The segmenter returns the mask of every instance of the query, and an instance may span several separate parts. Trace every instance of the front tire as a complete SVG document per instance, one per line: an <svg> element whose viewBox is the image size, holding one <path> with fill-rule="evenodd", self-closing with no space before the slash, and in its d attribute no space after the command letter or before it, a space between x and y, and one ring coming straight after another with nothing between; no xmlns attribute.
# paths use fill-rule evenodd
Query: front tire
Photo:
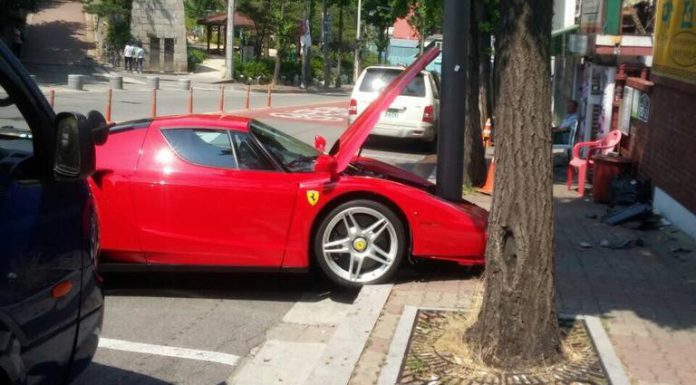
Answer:
<svg viewBox="0 0 696 385"><path fill-rule="evenodd" d="M343 287L356 288L364 285L381 283L390 279L399 267L407 248L404 224L394 212L384 204L370 200L355 200L341 204L329 212L322 220L314 237L313 248L317 263L329 279Z"/></svg>

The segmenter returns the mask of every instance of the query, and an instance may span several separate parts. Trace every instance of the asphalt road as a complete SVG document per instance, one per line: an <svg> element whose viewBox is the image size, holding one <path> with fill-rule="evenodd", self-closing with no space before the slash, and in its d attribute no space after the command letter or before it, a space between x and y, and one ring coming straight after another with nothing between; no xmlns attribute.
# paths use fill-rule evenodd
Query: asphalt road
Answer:
<svg viewBox="0 0 696 385"><path fill-rule="evenodd" d="M264 341L266 332L282 318L298 301L319 301L332 293L331 287L322 279L312 274L168 273L120 273L105 276L106 313L100 346L92 364L74 383L82 385L99 384L103 385L120 384L154 385L159 384L220 384L225 382L239 362L250 350Z"/></svg>

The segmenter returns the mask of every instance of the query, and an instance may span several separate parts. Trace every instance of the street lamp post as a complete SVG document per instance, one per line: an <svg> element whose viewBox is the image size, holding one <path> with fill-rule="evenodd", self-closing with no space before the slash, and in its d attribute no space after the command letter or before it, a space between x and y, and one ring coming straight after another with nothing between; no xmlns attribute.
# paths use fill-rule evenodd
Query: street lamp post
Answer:
<svg viewBox="0 0 696 385"><path fill-rule="evenodd" d="M361 16L362 0L358 0L357 20L356 39L356 45L354 53L354 63L353 80L353 84L356 84L359 74L359 56L361 33Z"/></svg>
<svg viewBox="0 0 696 385"><path fill-rule="evenodd" d="M233 59L234 45L234 20L235 0L228 0L227 15L226 40L226 58L225 62L226 68L226 73L225 78L232 80L234 73L234 63Z"/></svg>

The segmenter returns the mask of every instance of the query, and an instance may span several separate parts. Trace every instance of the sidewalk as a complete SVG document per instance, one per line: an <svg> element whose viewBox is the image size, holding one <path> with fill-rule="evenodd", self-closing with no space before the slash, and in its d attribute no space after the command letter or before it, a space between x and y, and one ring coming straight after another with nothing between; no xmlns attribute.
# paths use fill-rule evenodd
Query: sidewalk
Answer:
<svg viewBox="0 0 696 385"><path fill-rule="evenodd" d="M559 313L574 313L594 315L601 317L616 351L633 383L639 385L696 385L696 253L671 253L679 247L694 250L694 241L669 227L660 230L642 231L604 225L590 213L601 217L607 206L592 203L587 199L578 198L575 191L567 191L562 182L554 185L556 238L557 300ZM357 385L376 384L398 321L405 306L456 308L471 309L473 297L482 289L480 277L455 268L443 267L416 281L396 282L389 298L373 330L348 384ZM598 245L605 239L615 245L636 237L644 241L645 247L618 249L603 248ZM488 209L490 197L476 194L470 197L478 204ZM590 242L593 248L582 248L579 242Z"/></svg>

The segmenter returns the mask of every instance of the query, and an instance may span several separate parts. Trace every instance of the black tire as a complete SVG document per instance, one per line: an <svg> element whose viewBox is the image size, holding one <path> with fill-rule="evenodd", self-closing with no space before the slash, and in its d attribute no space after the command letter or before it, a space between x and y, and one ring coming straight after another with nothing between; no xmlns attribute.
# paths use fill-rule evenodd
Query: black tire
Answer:
<svg viewBox="0 0 696 385"><path fill-rule="evenodd" d="M364 285L384 283L389 280L398 269L407 251L405 225L392 209L381 203L366 199L360 199L343 203L330 211L322 218L312 241L313 254L318 265L326 276L333 282L343 287L350 288L358 288ZM357 233L353 238L348 232L348 225L342 221L344 234L340 234L337 221L341 221L337 216L344 217L347 212L351 212L358 223L357 231L365 231L382 219L386 220L385 228L378 232L377 236L373 241L368 234ZM323 248L325 237L330 240L332 236L343 239L351 239L350 243L353 248L359 237L365 239L366 243L362 253L354 248L345 253L335 251L336 254L325 253ZM341 264L357 263L357 274L355 279L350 279L352 268L341 269ZM379 262L367 256L360 256L360 263L354 258L353 253L362 255L371 254L388 262ZM384 246L388 244L390 258L370 252L373 248L385 253ZM381 214L382 218L374 217L375 221L370 223L370 217L375 213ZM361 267L367 270L361 278ZM397 244L392 246L394 239ZM367 269L363 266L367 262ZM371 266L376 268L369 270ZM348 275L340 275L341 272Z"/></svg>

